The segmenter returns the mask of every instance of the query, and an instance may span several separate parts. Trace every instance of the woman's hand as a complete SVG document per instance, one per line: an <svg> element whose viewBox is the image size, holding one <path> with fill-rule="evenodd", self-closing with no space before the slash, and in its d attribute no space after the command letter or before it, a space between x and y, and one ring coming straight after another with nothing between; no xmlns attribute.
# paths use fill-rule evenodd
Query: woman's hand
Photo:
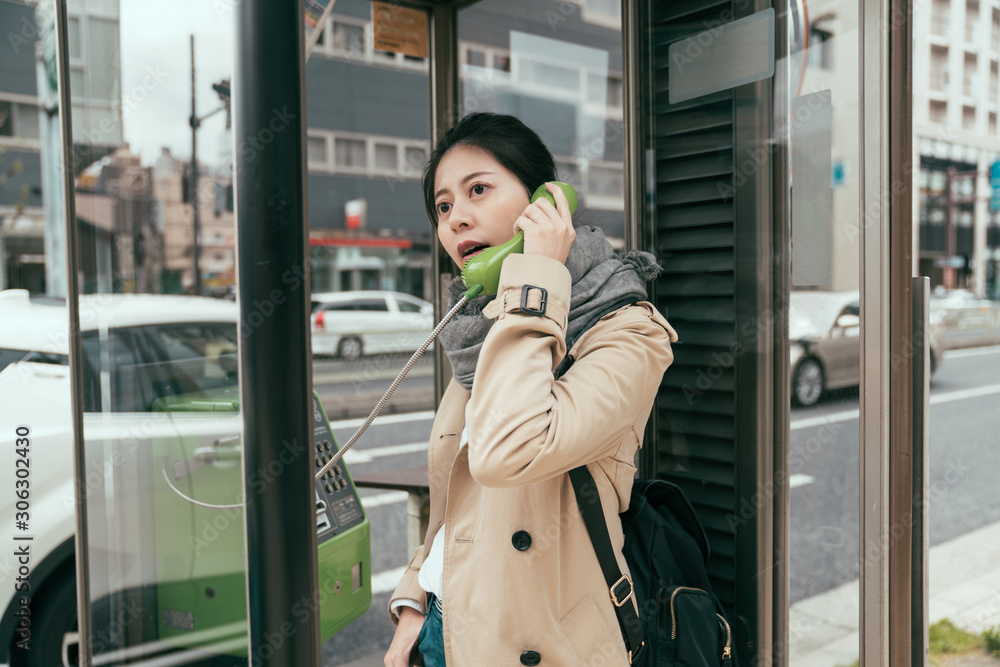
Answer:
<svg viewBox="0 0 1000 667"><path fill-rule="evenodd" d="M524 253L543 255L565 264L569 251L575 237L575 233L567 199L562 189L552 183L545 183L546 188L553 196L556 203L555 208L546 198L541 197L527 207L514 223L513 232L524 231Z"/></svg>
<svg viewBox="0 0 1000 667"><path fill-rule="evenodd" d="M408 667L410 654L421 630L425 617L413 607L402 606L399 610L399 617L396 629L389 648L384 658L384 666L389 667Z"/></svg>

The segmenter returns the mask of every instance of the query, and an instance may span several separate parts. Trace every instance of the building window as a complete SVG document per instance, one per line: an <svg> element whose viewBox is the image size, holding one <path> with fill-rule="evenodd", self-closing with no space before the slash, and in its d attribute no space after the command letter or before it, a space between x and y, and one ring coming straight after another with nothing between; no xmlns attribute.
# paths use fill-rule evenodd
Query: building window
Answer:
<svg viewBox="0 0 1000 667"><path fill-rule="evenodd" d="M978 42L978 35L979 3L967 3L966 7L965 22L965 41L971 44Z"/></svg>
<svg viewBox="0 0 1000 667"><path fill-rule="evenodd" d="M421 179L428 149L426 141L383 136L368 136L357 134L348 134L312 128L308 130L307 151L310 171L328 173L348 172L354 174L363 173L372 177L393 174L408 179ZM329 147L333 143L333 159L331 164Z"/></svg>
<svg viewBox="0 0 1000 667"><path fill-rule="evenodd" d="M15 137L33 139L39 139L39 111L37 105L19 103L10 101L0 100L0 137Z"/></svg>
<svg viewBox="0 0 1000 667"><path fill-rule="evenodd" d="M929 120L933 123L945 123L947 114L947 104L943 101L931 100L929 107Z"/></svg>
<svg viewBox="0 0 1000 667"><path fill-rule="evenodd" d="M622 4L621 0L576 0L582 7L581 18L585 22L620 31L621 25Z"/></svg>
<svg viewBox="0 0 1000 667"><path fill-rule="evenodd" d="M947 37L950 27L950 8L947 0L934 0L932 7L931 28L932 35Z"/></svg>
<svg viewBox="0 0 1000 667"><path fill-rule="evenodd" d="M599 166L591 164L588 170L588 193L593 196L622 198L624 194L624 170L622 165Z"/></svg>
<svg viewBox="0 0 1000 667"><path fill-rule="evenodd" d="M992 12L991 41L991 48L994 53L1000 51L1000 10L994 8Z"/></svg>
<svg viewBox="0 0 1000 667"><path fill-rule="evenodd" d="M370 21L344 16L337 16L330 19L330 38L321 40L317 43L314 53L329 57L344 58L369 64L388 65L414 70L427 71L427 59L419 57L415 57L389 51L375 50L372 25Z"/></svg>
<svg viewBox="0 0 1000 667"><path fill-rule="evenodd" d="M963 84L963 93L967 96L974 96L978 88L977 63L977 59L975 55L966 53L964 61Z"/></svg>
<svg viewBox="0 0 1000 667"><path fill-rule="evenodd" d="M391 144L375 143L375 168L380 170L395 171L398 169L397 160L397 147Z"/></svg>
<svg viewBox="0 0 1000 667"><path fill-rule="evenodd" d="M69 55L71 59L78 59L82 58L81 38L81 32L80 19L76 17L70 17L68 21L67 32L68 30L68 45Z"/></svg>
<svg viewBox="0 0 1000 667"><path fill-rule="evenodd" d="M831 69L833 65L832 46L832 33L815 27L811 27L809 33L809 44L807 56L809 66L825 69Z"/></svg>
<svg viewBox="0 0 1000 667"><path fill-rule="evenodd" d="M349 24L339 20L332 22L333 30L333 50L350 54L364 54L365 48L365 31L363 25L359 25Z"/></svg>
<svg viewBox="0 0 1000 667"><path fill-rule="evenodd" d="M406 164L403 171L404 175L408 173L414 173L421 174L426 160L426 152L423 148L406 147Z"/></svg>
<svg viewBox="0 0 1000 667"><path fill-rule="evenodd" d="M534 84L546 88L557 88L576 91L580 89L580 80L579 71L556 65L526 58L520 59L520 65L518 78L523 82Z"/></svg>
<svg viewBox="0 0 1000 667"><path fill-rule="evenodd" d="M474 48L469 48L467 51L466 60L466 64L475 67L486 67L486 56L485 52Z"/></svg>
<svg viewBox="0 0 1000 667"><path fill-rule="evenodd" d="M963 106L963 129L968 130L974 130L976 123L976 111L975 107L967 106Z"/></svg>
<svg viewBox="0 0 1000 667"><path fill-rule="evenodd" d="M338 167L359 168L364 168L367 166L365 141L360 140L340 138L335 138L335 163Z"/></svg>
<svg viewBox="0 0 1000 667"><path fill-rule="evenodd" d="M988 117L989 129L988 127L989 134L996 136L997 132L997 116L996 112L990 112Z"/></svg>
<svg viewBox="0 0 1000 667"><path fill-rule="evenodd" d="M933 90L942 91L946 90L949 83L948 56L948 48L935 45L931 49L930 76L930 88Z"/></svg>
<svg viewBox="0 0 1000 667"><path fill-rule="evenodd" d="M328 163L328 158L327 145L325 137L311 136L307 140L307 157L309 165L326 166Z"/></svg>
<svg viewBox="0 0 1000 667"><path fill-rule="evenodd" d="M13 125L14 127L13 112L13 104L10 102L0 101L0 136L14 136Z"/></svg>

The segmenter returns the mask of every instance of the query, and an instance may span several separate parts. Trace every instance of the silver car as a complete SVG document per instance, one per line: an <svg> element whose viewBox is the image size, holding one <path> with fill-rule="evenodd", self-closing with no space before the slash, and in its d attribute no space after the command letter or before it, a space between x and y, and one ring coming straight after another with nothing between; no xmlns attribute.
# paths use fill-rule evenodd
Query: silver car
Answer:
<svg viewBox="0 0 1000 667"><path fill-rule="evenodd" d="M789 317L791 394L793 402L802 406L813 406L825 392L840 388L858 386L860 382L860 300L858 291L847 292L797 291L790 294ZM940 365L943 351L942 321L936 316L932 316L930 328L930 365L932 375Z"/></svg>

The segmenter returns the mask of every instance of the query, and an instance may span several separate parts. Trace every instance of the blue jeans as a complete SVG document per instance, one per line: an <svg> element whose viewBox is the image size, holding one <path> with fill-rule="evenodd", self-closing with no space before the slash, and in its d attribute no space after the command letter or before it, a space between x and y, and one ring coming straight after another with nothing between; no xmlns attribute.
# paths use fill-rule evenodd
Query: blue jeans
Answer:
<svg viewBox="0 0 1000 667"><path fill-rule="evenodd" d="M427 610L425 614L425 620L417 640L419 650L423 656L425 667L445 667L445 653L444 649L442 615L435 602L434 596L429 593L427 601Z"/></svg>

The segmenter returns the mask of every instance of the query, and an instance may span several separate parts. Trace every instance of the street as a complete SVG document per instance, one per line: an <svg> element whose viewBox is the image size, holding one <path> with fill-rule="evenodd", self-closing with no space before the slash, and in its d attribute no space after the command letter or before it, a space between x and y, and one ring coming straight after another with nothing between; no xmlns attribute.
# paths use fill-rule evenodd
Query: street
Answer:
<svg viewBox="0 0 1000 667"><path fill-rule="evenodd" d="M793 603L858 578L858 494L859 458L858 389L837 392L810 409L792 409L791 477L790 596ZM997 434L1000 430L1000 346L949 351L938 373L931 379L930 462L931 545L938 544L1000 519L1000 493L993 475L1000 463ZM386 604L409 558L406 547L406 497L405 493L360 489L371 522L373 608L323 646L323 665L340 665L383 650L389 645L394 627L388 619ZM391 415L383 422L372 426L345 457L354 475L425 464L432 412ZM333 423L338 442L346 442L361 419ZM388 385L389 380L370 380L365 390ZM430 383L429 373L419 383Z"/></svg>

